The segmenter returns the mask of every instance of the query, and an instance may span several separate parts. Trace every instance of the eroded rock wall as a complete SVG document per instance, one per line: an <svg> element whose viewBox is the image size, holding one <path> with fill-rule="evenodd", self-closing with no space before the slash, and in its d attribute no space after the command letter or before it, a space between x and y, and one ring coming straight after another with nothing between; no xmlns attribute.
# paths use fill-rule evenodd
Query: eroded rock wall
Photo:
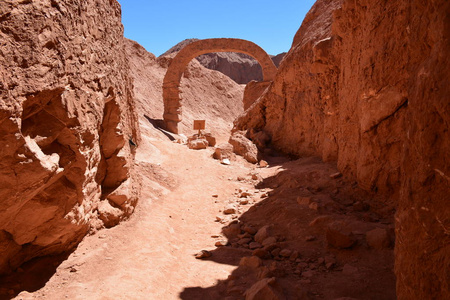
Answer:
<svg viewBox="0 0 450 300"><path fill-rule="evenodd" d="M448 1L379 1L323 0L317 2L308 14L294 39L292 47L281 64L275 81L260 99L236 123L236 130L255 128L268 134L274 146L286 152L297 155L316 155L327 161L337 161L338 168L346 175L355 178L362 188L387 196L393 208L397 207L396 220L396 264L398 299L443 299L449 292L448 284L450 259L447 254L449 250L449 224L450 166L449 162L450 142L449 60L450 8Z"/></svg>
<svg viewBox="0 0 450 300"><path fill-rule="evenodd" d="M134 145L138 143L139 137L133 105L132 83L128 73L128 63L125 55L120 6L115 0L35 1L21 1L5 0L0 3L0 274L10 272L22 263L34 257L64 252L77 244L90 228L98 228L111 219L118 220L132 211L138 194L136 183L132 181L131 176L134 152Z"/></svg>

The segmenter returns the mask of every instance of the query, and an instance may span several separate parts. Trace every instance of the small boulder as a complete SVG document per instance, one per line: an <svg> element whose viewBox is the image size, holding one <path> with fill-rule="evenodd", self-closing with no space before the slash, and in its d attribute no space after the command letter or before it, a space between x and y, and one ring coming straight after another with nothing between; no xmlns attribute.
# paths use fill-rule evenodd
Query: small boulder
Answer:
<svg viewBox="0 0 450 300"><path fill-rule="evenodd" d="M108 228L112 227L118 224L120 221L123 215L123 211L119 209L112 206L111 205L107 200L103 201L100 201L100 202L97 209L98 209L99 219L103 222L105 227Z"/></svg>
<svg viewBox="0 0 450 300"><path fill-rule="evenodd" d="M351 231L347 227L343 222L334 222L329 224L326 231L326 238L329 245L336 248L340 249L349 248L353 246L356 242L356 239Z"/></svg>
<svg viewBox="0 0 450 300"><path fill-rule="evenodd" d="M268 162L264 160L261 160L259 163L259 167L264 168L268 166Z"/></svg>
<svg viewBox="0 0 450 300"><path fill-rule="evenodd" d="M234 132L230 137L229 142L233 147L233 152L244 157L248 162L253 163L257 163L258 161L257 156L258 158L258 150L256 146L247 138L241 133L243 132Z"/></svg>
<svg viewBox="0 0 450 300"><path fill-rule="evenodd" d="M241 232L239 224L230 224L230 225L222 229L224 235L230 239L236 238Z"/></svg>
<svg viewBox="0 0 450 300"><path fill-rule="evenodd" d="M269 237L270 227L271 226L267 225L259 229L257 233L255 235L255 241L262 244L263 241L268 237Z"/></svg>
<svg viewBox="0 0 450 300"><path fill-rule="evenodd" d="M285 298L279 289L276 283L276 279L273 277L271 278L265 278L257 282L248 289L245 293L245 300L284 300Z"/></svg>
<svg viewBox="0 0 450 300"><path fill-rule="evenodd" d="M274 237L269 237L265 239L264 240L262 243L263 247L264 246L276 243L277 241L278 240Z"/></svg>
<svg viewBox="0 0 450 300"><path fill-rule="evenodd" d="M209 251L205 250L201 250L201 251L194 255L196 259L200 259L207 258L212 256L212 253Z"/></svg>
<svg viewBox="0 0 450 300"><path fill-rule="evenodd" d="M239 266L247 267L252 268L257 268L262 265L262 260L257 256L245 256L247 257L242 257L240 261Z"/></svg>
<svg viewBox="0 0 450 300"><path fill-rule="evenodd" d="M368 245L373 248L377 249L381 249L388 248L390 245L390 239L387 230L380 228L376 228L366 233L366 240Z"/></svg>
<svg viewBox="0 0 450 300"><path fill-rule="evenodd" d="M190 150L191 149L198 150L202 149L206 149L208 146L208 141L205 139L190 139L187 144Z"/></svg>
<svg viewBox="0 0 450 300"><path fill-rule="evenodd" d="M226 214L232 214L236 213L236 207L234 205L230 204L231 205L228 205L224 208L223 213Z"/></svg>

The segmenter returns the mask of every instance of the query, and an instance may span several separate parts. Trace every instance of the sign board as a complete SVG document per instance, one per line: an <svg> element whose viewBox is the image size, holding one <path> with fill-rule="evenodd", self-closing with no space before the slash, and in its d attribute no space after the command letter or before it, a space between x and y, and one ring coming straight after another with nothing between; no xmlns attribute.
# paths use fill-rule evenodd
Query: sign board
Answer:
<svg viewBox="0 0 450 300"><path fill-rule="evenodd" d="M205 129L205 120L194 120L194 124L193 129L196 130L201 130Z"/></svg>

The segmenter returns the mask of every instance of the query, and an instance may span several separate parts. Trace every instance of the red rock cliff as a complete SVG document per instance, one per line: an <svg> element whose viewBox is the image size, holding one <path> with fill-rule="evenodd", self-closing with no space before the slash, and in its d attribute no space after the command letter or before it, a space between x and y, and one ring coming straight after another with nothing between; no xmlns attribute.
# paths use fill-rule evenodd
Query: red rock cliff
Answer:
<svg viewBox="0 0 450 300"><path fill-rule="evenodd" d="M449 69L450 3L446 1L384 1L318 0L307 15L293 42L292 47L281 64L276 79L270 88L235 124L235 129L254 129L268 133L275 147L296 155L317 155L328 161L337 161L338 168L345 174L356 179L362 188L388 196L396 209L396 261L397 291L399 299L442 299L449 294L449 243L450 209L448 205L450 198L450 132Z"/></svg>
<svg viewBox="0 0 450 300"><path fill-rule="evenodd" d="M120 7L116 0L74 1L25 1L3 0L0 4L0 229L0 274L13 270L23 262L34 257L64 252L79 242L89 229L115 225L118 220L132 211L137 197L136 184L130 179L135 146L138 142L138 133L133 105L132 83L128 71L128 63L125 55Z"/></svg>

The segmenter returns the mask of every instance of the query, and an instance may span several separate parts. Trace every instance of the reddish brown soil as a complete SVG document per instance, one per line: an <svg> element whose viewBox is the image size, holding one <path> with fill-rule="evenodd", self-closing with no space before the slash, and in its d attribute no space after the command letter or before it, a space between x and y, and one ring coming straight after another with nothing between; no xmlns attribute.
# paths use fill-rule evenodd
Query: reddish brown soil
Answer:
<svg viewBox="0 0 450 300"><path fill-rule="evenodd" d="M204 150L189 150L186 146L172 142L149 123L142 126L143 142L139 147L137 158L144 189L137 210L127 222L85 238L75 251L63 262L43 288L33 293L23 292L16 299L223 299L244 299L243 293L261 277L274 277L287 299L333 299L346 296L361 299L395 299L395 279L393 273L393 252L391 248L379 250L369 249L363 236L366 231L376 227L389 227L392 222L380 209L384 205L372 200L370 210L356 213L351 204L357 200L367 202L370 198L342 178L333 179L329 176L337 171L335 166L323 163L314 157L291 160L281 157L268 157L269 168L258 168L238 157L228 167L211 158L212 148ZM252 251L230 239L231 245L218 248L214 246L225 225L216 221L216 216L225 217L222 211L229 202L236 204L239 200L236 192L239 187L250 191L249 204L238 206L240 223L258 228L272 223L273 228L271 235L277 238L279 248L299 251L298 260L282 259L278 256L263 260L265 266L254 269L239 265L241 257L252 255ZM338 219L348 220L358 240L356 246L348 250L338 250L327 246L323 224ZM297 203L297 196L311 195L319 204L318 210ZM212 257L205 259L195 259L194 254L204 249L211 251ZM336 264L328 269L320 259L329 256L335 257ZM308 224L318 217L323 219L315 227ZM251 173L262 177L253 181ZM315 240L307 242L307 236L314 236ZM268 197L260 197L268 191Z"/></svg>

